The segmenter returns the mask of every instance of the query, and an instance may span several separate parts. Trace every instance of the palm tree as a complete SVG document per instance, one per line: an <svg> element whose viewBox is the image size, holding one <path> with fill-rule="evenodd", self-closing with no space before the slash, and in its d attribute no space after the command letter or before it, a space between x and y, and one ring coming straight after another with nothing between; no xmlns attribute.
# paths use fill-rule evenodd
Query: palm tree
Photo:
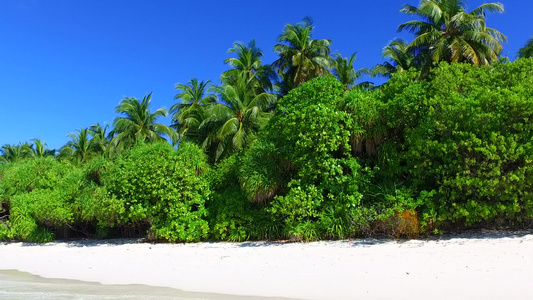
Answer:
<svg viewBox="0 0 533 300"><path fill-rule="evenodd" d="M0 149L0 160L6 162L14 162L22 160L22 159L31 157L32 155L31 145L26 142L18 145L11 145L7 144L3 145Z"/></svg>
<svg viewBox="0 0 533 300"><path fill-rule="evenodd" d="M31 145L32 156L35 157L39 157L52 156L55 154L55 150L53 150L47 149L47 143L42 141L41 139L32 139L33 145Z"/></svg>
<svg viewBox="0 0 533 300"><path fill-rule="evenodd" d="M364 74L371 74L371 71L365 68L363 68L357 71L354 70L353 64L356 58L356 53L353 53L348 59L343 57L340 53L334 55L332 60L333 72L332 72L337 78L345 87L346 89L350 89L354 85L356 80Z"/></svg>
<svg viewBox="0 0 533 300"><path fill-rule="evenodd" d="M271 80L275 75L271 66L262 64L261 58L264 54L256 45L254 39L246 45L240 42L235 42L233 48L228 51L228 53L234 54L238 57L231 57L224 60L224 62L233 68L222 73L222 82L230 84L235 83L240 73L244 73L248 81L253 81L253 86L257 89L259 93L272 90L272 82Z"/></svg>
<svg viewBox="0 0 533 300"><path fill-rule="evenodd" d="M168 114L166 109L160 108L151 113L149 107L152 95L151 93L143 98L142 101L132 97L123 99L120 104L116 107L116 112L125 116L116 117L113 123L113 143L115 147L119 146L123 148L135 145L138 142L148 142L167 141L162 135L168 136L172 142L177 141L177 133L167 125L155 123L159 117L166 117Z"/></svg>
<svg viewBox="0 0 533 300"><path fill-rule="evenodd" d="M392 41L384 48L382 53L384 58L388 59L390 61L378 65L373 68L372 73L373 76L382 76L390 78L393 73L400 71L409 70L410 68L417 67L417 65L413 51L409 48L407 43L401 39L396 39Z"/></svg>
<svg viewBox="0 0 533 300"><path fill-rule="evenodd" d="M518 53L518 57L523 58L528 58L533 57L533 38L531 39L530 39L524 47L520 49Z"/></svg>
<svg viewBox="0 0 533 300"><path fill-rule="evenodd" d="M86 128L82 128L73 133L66 135L71 139L60 150L59 157L68 159L76 161L78 163L84 163L96 155L94 144L90 138L90 130Z"/></svg>
<svg viewBox="0 0 533 300"><path fill-rule="evenodd" d="M241 74L232 85L228 84L221 86L214 87L213 90L219 93L224 103L216 103L208 109L208 116L201 125L199 129L203 129L208 133L205 137L203 144L204 149L208 152L214 152L214 160L216 161L223 157L242 150L252 143L256 139L256 135L259 129L266 124L271 115L268 110L272 103L276 101L276 95L265 92L258 95L252 89L249 85L245 74Z"/></svg>
<svg viewBox="0 0 533 300"><path fill-rule="evenodd" d="M200 82L194 78L189 81L188 85L178 84L176 85L176 89L180 91L174 98L182 101L173 105L170 109L172 116L173 127L176 128L180 137L186 136L194 141L198 136L198 128L203 120L205 119L205 108L216 103L217 98L214 94L205 95L210 80Z"/></svg>
<svg viewBox="0 0 533 300"><path fill-rule="evenodd" d="M92 141L94 147L94 151L100 154L105 155L109 155L110 149L110 140L111 134L106 132L109 127L106 123L103 127L98 123L89 127L89 132L92 137L91 141Z"/></svg>
<svg viewBox="0 0 533 300"><path fill-rule="evenodd" d="M329 73L328 69L332 67L329 58L331 40L325 39L315 41L312 37L313 24L309 18L305 18L302 23L294 25L288 23L285 27L282 34L277 38L280 43L274 46L274 51L278 53L279 57L273 64L282 78L282 93L293 88L297 87L303 83L316 77L325 75Z"/></svg>
<svg viewBox="0 0 533 300"><path fill-rule="evenodd" d="M494 29L486 26L485 16L487 12L503 12L504 8L502 3L485 3L470 12L465 12L465 1L459 0L421 0L418 7L406 5L399 11L407 14L419 16L422 20L415 20L404 23L399 26L398 31L407 30L415 34L416 38L408 45L415 55L428 55L432 62L446 61L450 62L466 62L478 65L487 65L493 62L497 62L503 47L501 42L507 41L505 35ZM423 67L428 68L428 63Z"/></svg>

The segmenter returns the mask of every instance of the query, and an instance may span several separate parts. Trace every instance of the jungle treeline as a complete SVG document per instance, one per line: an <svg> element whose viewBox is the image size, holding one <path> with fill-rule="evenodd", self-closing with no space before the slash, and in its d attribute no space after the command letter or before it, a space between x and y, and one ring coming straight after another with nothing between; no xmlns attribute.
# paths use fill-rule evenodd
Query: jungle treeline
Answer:
<svg viewBox="0 0 533 300"><path fill-rule="evenodd" d="M468 13L460 0L422 0L418 6L405 5L400 11L417 19L398 26L415 34L413 41L392 40L383 50L385 62L370 69L354 69L355 53L348 57L331 53L331 40L313 40L311 19L285 26L274 49L279 59L268 65L261 61L263 53L254 43L236 42L225 61L229 69L220 75L220 85L192 78L187 84L176 84L176 99L170 110L150 108L151 93L141 98L125 98L116 108L117 116L111 127L99 124L77 130L62 148L53 151L41 140L3 146L0 151L0 239L42 242L65 238L145 237L153 241L192 242L207 240L301 240L338 239L371 236L408 237L474 228L531 227L533 220L533 67L531 40L518 53L519 58L513 62L501 55L506 36L485 24L485 13L504 11L501 3L486 3ZM376 87L371 82L355 83L363 74L387 77L386 83ZM170 127L160 122L170 116Z"/></svg>

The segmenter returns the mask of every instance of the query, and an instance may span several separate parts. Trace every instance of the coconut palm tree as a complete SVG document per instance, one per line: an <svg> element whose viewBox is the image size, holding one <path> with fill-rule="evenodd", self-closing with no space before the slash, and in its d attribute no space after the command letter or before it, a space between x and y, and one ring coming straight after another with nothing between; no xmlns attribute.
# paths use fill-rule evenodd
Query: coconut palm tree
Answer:
<svg viewBox="0 0 533 300"><path fill-rule="evenodd" d="M177 142L177 133L173 129L166 125L156 123L157 119L161 117L167 117L168 114L166 109L160 108L151 113L149 107L152 94L150 93L140 101L132 97L123 99L120 104L116 107L116 112L123 115L116 118L113 123L113 144L122 148L133 146L138 142L149 142L165 141L164 134L173 142Z"/></svg>
<svg viewBox="0 0 533 300"><path fill-rule="evenodd" d="M92 138L91 140L94 147L94 151L101 155L108 156L110 152L110 140L111 134L107 132L109 127L106 123L103 127L98 123L89 127L89 132Z"/></svg>
<svg viewBox="0 0 533 300"><path fill-rule="evenodd" d="M219 93L223 101L208 108L208 116L199 127L207 132L203 144L204 149L211 153L215 161L219 160L220 158L242 150L252 143L256 139L256 135L259 129L266 124L271 115L268 110L272 103L276 101L276 95L265 92L257 95L250 85L244 73L238 76L233 84L227 84L212 88L215 92Z"/></svg>
<svg viewBox="0 0 533 300"><path fill-rule="evenodd" d="M533 38L531 39L530 39L524 47L520 49L518 53L518 57L523 58L528 58L533 57Z"/></svg>
<svg viewBox="0 0 533 300"><path fill-rule="evenodd" d="M14 162L22 160L22 159L31 157L32 155L31 145L26 142L18 145L11 145L7 144L3 145L0 149L0 161L9 162Z"/></svg>
<svg viewBox="0 0 533 300"><path fill-rule="evenodd" d="M82 128L73 133L66 135L71 139L60 150L59 154L59 158L72 160L78 163L85 163L96 155L94 144L90 137L90 130L86 128Z"/></svg>
<svg viewBox="0 0 533 300"><path fill-rule="evenodd" d="M399 26L398 31L406 30L415 34L415 39L408 45L415 55L427 55L431 58L431 62L445 61L450 62L466 62L478 65L487 65L493 62L497 62L503 47L501 43L507 40L501 32L486 26L485 14L489 12L504 12L504 6L500 3L485 3L470 12L465 11L465 1L459 0L421 0L418 7L406 5L399 11L407 14L420 16L421 20L415 20L404 23ZM427 68L428 64L423 67Z"/></svg>
<svg viewBox="0 0 533 300"><path fill-rule="evenodd" d="M287 24L278 39L280 43L274 46L274 51L278 53L279 57L273 64L280 75L284 74L282 83L283 87L281 88L282 92L297 87L303 83L316 77L328 74L331 67L329 56L331 40L326 39L318 40L312 39L312 34L313 24L309 18L305 18L299 25Z"/></svg>
<svg viewBox="0 0 533 300"><path fill-rule="evenodd" d="M177 130L180 138L185 136L192 140L198 140L198 128L205 118L205 108L217 102L217 97L212 94L206 95L207 89L210 82L209 80L199 82L196 78L192 78L187 85L179 84L176 85L176 89L180 91L175 97L175 99L180 99L181 101L173 105L170 109L172 116L173 127Z"/></svg>
<svg viewBox="0 0 533 300"><path fill-rule="evenodd" d="M384 58L390 60L373 68L372 73L373 76L381 76L390 78L393 73L400 71L408 70L411 68L417 68L417 63L413 51L409 48L407 43L401 39L395 39L388 44L383 50L382 54Z"/></svg>
<svg viewBox="0 0 533 300"><path fill-rule="evenodd" d="M47 149L47 143L42 141L41 139L32 139L33 145L31 145L32 156L35 157L39 157L52 156L55 154L55 150L53 150Z"/></svg>
<svg viewBox="0 0 533 300"><path fill-rule="evenodd" d="M344 58L339 52L333 56L331 64L333 68L332 72L337 78L345 87L346 89L350 89L354 85L356 80L362 76L360 75L366 74L370 75L371 71L369 69L363 68L357 71L356 72L353 66L357 55L354 53L348 58Z"/></svg>
<svg viewBox="0 0 533 300"><path fill-rule="evenodd" d="M253 81L252 85L254 89L257 89L257 93L261 93L267 91L271 91L273 87L271 79L275 77L275 73L270 65L263 65L261 59L264 54L256 45L254 39L246 45L240 42L235 42L232 48L227 52L236 55L236 57L231 57L224 60L224 63L232 67L230 70L223 72L221 78L223 83L233 84L240 74L244 73L248 81Z"/></svg>

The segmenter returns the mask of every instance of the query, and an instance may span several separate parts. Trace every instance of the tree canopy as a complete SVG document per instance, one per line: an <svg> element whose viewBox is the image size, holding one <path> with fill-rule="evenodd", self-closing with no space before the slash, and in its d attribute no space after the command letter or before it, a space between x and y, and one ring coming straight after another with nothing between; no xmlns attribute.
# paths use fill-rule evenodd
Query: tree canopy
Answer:
<svg viewBox="0 0 533 300"><path fill-rule="evenodd" d="M526 44L526 45L519 50L518 55L521 58L528 58L533 57L533 39L530 39Z"/></svg>
<svg viewBox="0 0 533 300"><path fill-rule="evenodd" d="M485 3L469 12L465 10L465 1L459 0L422 0L418 6L405 5L400 11L406 14L419 16L420 20L407 21L399 26L398 31L406 30L415 34L415 38L409 45L416 56L427 55L431 62L466 62L478 65L487 65L497 61L503 48L501 42L506 41L506 36L497 30L486 26L486 13L493 12L501 13L505 11L502 3Z"/></svg>
<svg viewBox="0 0 533 300"><path fill-rule="evenodd" d="M123 99L120 104L116 107L116 112L122 115L116 118L113 123L113 143L116 145L132 145L141 142L156 142L165 141L165 134L172 142L177 141L177 135L175 131L167 125L156 123L158 118L168 116L167 110L163 108L159 108L152 113L149 107L152 94L150 93L140 101L132 97Z"/></svg>

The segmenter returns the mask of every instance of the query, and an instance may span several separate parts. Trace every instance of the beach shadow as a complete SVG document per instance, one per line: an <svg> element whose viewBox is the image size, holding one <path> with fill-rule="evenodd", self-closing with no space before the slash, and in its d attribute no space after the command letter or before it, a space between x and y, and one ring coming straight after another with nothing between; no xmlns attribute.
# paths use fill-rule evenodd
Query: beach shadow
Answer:
<svg viewBox="0 0 533 300"><path fill-rule="evenodd" d="M248 241L250 242L246 242L238 243L239 247L245 248L250 247L275 247L293 244L298 244L298 242L288 241Z"/></svg>
<svg viewBox="0 0 533 300"><path fill-rule="evenodd" d="M470 230L459 232L446 233L442 235L430 236L424 239L425 240L432 241L437 240L446 241L454 239L492 239L515 238L521 238L527 235L533 235L533 229L519 230L498 230L480 229L475 230Z"/></svg>
<svg viewBox="0 0 533 300"><path fill-rule="evenodd" d="M309 242L295 241L261 241L245 242L239 243L238 247L274 247L290 245L300 245L327 244L336 243L340 245L357 246L368 246L381 244L390 242L395 240L390 239L368 238L363 239L347 240L326 240Z"/></svg>
<svg viewBox="0 0 533 300"><path fill-rule="evenodd" d="M20 242L22 247L43 246L41 247L54 246L59 244L63 244L67 247L87 247L110 246L117 246L129 244L141 244L148 243L146 239L139 239L127 238L123 239L117 238L119 239L98 240L94 239L72 240L59 240L47 243ZM4 243L9 245L9 242Z"/></svg>
<svg viewBox="0 0 533 300"><path fill-rule="evenodd" d="M498 230L479 229L458 232L454 232L437 235L430 235L412 239L396 239L384 237L376 238L368 238L337 240L325 240L312 242L292 241L252 241L236 243L230 243L237 247L246 248L274 247L278 247L290 245L322 244L338 243L340 246L365 247L389 243L396 243L400 244L412 242L447 241L461 239L488 239L521 238L528 235L533 235L533 229L519 230ZM116 239L98 240L94 239L74 240L60 240L48 243L17 242L23 247L41 246L42 247L53 246L59 244L63 244L67 247L80 247L117 246L139 244L160 244L183 245L185 243L165 243L149 241L145 238L118 238ZM212 247L216 247L227 242L215 241L208 241L201 244L207 244ZM10 242L1 241L0 245L6 245L14 243ZM195 243L191 243L187 245L195 245Z"/></svg>

